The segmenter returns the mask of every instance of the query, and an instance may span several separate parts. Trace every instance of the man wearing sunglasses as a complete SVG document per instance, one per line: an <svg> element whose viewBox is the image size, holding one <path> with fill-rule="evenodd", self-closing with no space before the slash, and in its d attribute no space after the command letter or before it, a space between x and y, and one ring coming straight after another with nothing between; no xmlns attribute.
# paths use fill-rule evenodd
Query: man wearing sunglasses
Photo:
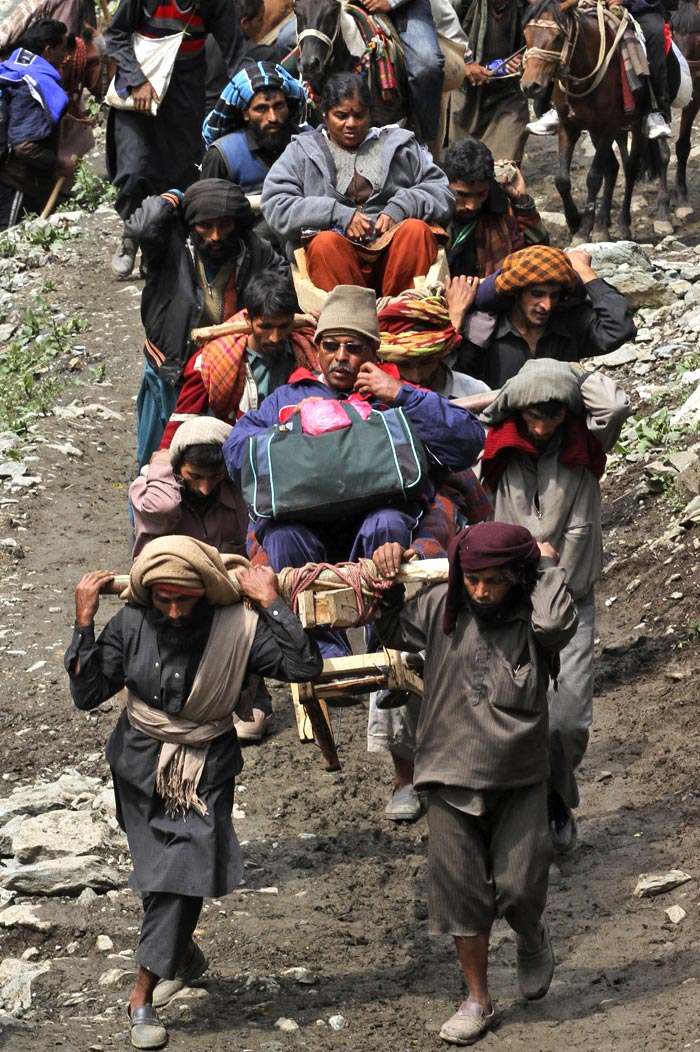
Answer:
<svg viewBox="0 0 700 1052"><path fill-rule="evenodd" d="M403 383L395 366L377 362L377 351L380 341L375 294L371 289L347 285L336 287L328 296L319 318L314 339L318 350L319 373L300 368L290 376L290 383L270 393L258 409L242 415L224 445L224 455L231 478L238 481L250 438L292 418L308 400L346 399L358 395L374 409L401 407L425 447L430 469L465 469L475 462L485 440L482 426L470 412L454 406L439 394ZM368 557L383 543L396 542L410 546L412 535L435 493L430 482L419 501L376 509L341 522L305 524L256 519L248 543L261 545L273 569L303 565L308 562L338 562ZM343 656L351 652L344 633L331 630L317 636L323 657Z"/></svg>

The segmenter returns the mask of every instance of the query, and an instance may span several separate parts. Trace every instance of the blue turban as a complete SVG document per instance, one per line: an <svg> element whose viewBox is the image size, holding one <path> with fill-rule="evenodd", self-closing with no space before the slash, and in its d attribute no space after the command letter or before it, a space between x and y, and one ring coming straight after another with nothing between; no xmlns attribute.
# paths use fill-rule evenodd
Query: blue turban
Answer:
<svg viewBox="0 0 700 1052"><path fill-rule="evenodd" d="M241 127L244 122L243 115L254 95L265 88L282 91L292 112L301 110L307 101L303 86L280 65L264 61L246 63L224 89L215 107L204 121L202 132L204 141L207 148L217 139Z"/></svg>

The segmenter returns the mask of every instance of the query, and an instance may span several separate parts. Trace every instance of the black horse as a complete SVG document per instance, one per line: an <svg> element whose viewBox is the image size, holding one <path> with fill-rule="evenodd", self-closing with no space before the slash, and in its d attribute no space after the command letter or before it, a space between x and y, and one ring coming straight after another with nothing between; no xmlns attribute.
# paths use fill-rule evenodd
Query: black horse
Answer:
<svg viewBox="0 0 700 1052"><path fill-rule="evenodd" d="M300 74L311 90L312 97L321 95L326 78L330 75L343 72L361 72L369 78L372 124L382 126L408 117L406 68L395 31L389 21L381 21L383 35L389 45L393 45L396 89L387 89L381 85L378 66L380 59L374 43L370 43L359 56L351 53L345 40L343 20L348 19L345 25L357 41L371 37L367 13L359 6L342 4L340 0L294 0L294 11L296 16ZM371 16L374 22L378 21L377 16Z"/></svg>

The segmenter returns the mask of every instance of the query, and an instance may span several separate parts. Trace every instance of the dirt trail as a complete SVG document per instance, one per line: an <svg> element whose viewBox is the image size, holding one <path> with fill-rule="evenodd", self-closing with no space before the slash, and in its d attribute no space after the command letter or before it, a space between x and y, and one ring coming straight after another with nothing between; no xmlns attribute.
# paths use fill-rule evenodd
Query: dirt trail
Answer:
<svg viewBox="0 0 700 1052"><path fill-rule="evenodd" d="M640 873L679 866L698 876L699 728L696 707L698 577L693 540L658 555L636 552L641 542L664 531L671 515L666 504L630 493L632 468L621 466L605 480L609 506L609 557L619 561L599 586L599 671L594 730L582 773L579 853L551 869L550 919L558 966L550 995L539 1004L524 1004L516 991L513 936L499 926L494 939L492 988L504 1018L501 1027L481 1041L479 1048L545 1052L672 1052L697 1045L700 986L698 890L696 880L659 899L639 900L630 896ZM382 816L390 782L388 765L365 754L365 711L347 710L338 729L343 772L328 776L315 747L299 745L286 690L274 691L280 729L270 740L246 750L235 821L247 864L246 883L238 892L205 906L200 937L212 964L201 994L166 1009L171 1049L208 1052L326 1050L376 1052L443 1049L436 1032L463 995L452 945L427 939L425 818L413 826L391 826ZM1 535L17 537L25 558L6 561L0 608L4 696L0 712L0 791L56 777L70 768L108 780L103 748L117 709L88 715L73 710L61 664L72 621L72 588L85 568L128 566L126 491L133 467L135 395L142 366L138 282L115 284L107 263L118 225L106 212L84 221L86 236L65 245L65 261L43 272L56 283L55 298L67 312L89 319L84 364L60 403L101 404L119 416L43 420L27 452L43 482L16 503L0 505ZM70 899L43 900L42 911L56 926L48 935L13 927L2 932L0 958L17 957L32 946L51 969L34 980L32 1005L12 1026L0 1015L0 1044L18 1052L40 1052L60 1046L76 1052L128 1047L123 1012L134 957L116 955L135 947L140 913L137 896L126 890L85 908ZM556 206L544 173L552 170L553 144L543 145L532 189L548 211ZM681 572L683 600L672 604L665 580ZM663 910L677 902L688 912L680 925L670 924ZM285 969L307 968L316 982L303 986ZM99 978L116 966L128 973L111 985L100 985ZM114 941L113 957L95 948L100 933ZM282 1017L294 1019L300 1029L283 1031L273 1024ZM83 452L80 458L55 449L68 441ZM113 599L104 603L100 623L117 607ZM336 1031L328 1023L339 1014L348 1025ZM634 577L643 582L631 595L625 588Z"/></svg>

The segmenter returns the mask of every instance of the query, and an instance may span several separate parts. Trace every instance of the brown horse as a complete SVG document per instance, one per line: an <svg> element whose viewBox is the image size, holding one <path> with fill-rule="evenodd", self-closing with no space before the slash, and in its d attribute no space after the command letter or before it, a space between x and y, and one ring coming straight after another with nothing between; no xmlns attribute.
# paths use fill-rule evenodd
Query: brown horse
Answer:
<svg viewBox="0 0 700 1052"><path fill-rule="evenodd" d="M525 11L523 29L527 47L523 62L522 89L530 98L541 97L556 76L553 101L560 118L559 141L559 169L554 181L562 199L567 225L578 241L608 240L612 197L619 166L612 147L619 134L631 129L632 134L629 158L623 157L625 188L619 223L624 238L631 237L631 200L634 184L640 169L641 145L641 115L638 109L632 115L625 110L621 71L616 40L601 38L602 0L598 0L597 17L585 17L577 9L578 0L537 0ZM571 192L570 166L575 146L583 130L588 130L595 148L593 163L587 177L587 199L582 215L575 204ZM659 139L657 143L660 162L658 166L659 186L654 230L658 233L672 233L666 175L670 152L667 140ZM596 217L596 201L602 185L604 189L600 211Z"/></svg>
<svg viewBox="0 0 700 1052"><path fill-rule="evenodd" d="M382 89L377 72L377 61L374 52L368 48L360 55L352 54L345 40L343 19L348 19L346 25L357 34L362 21L366 26L368 16L361 8L345 4L340 0L294 0L299 54L298 59L301 77L310 87L312 96L320 96L326 78L332 74L351 71L365 73L369 78L372 124L387 125L407 116L407 83L405 65L399 46L394 46L395 62L396 90ZM386 25L386 39L396 43L391 23L382 21L382 26Z"/></svg>
<svg viewBox="0 0 700 1052"><path fill-rule="evenodd" d="M676 144L677 169L674 194L676 216L681 219L689 217L693 212L688 200L687 177L687 164L691 143L691 133L694 120L700 109L700 14L695 0L680 0L679 7L671 16L670 22L674 41L688 62L692 78L693 88L692 99L682 111L679 134Z"/></svg>

